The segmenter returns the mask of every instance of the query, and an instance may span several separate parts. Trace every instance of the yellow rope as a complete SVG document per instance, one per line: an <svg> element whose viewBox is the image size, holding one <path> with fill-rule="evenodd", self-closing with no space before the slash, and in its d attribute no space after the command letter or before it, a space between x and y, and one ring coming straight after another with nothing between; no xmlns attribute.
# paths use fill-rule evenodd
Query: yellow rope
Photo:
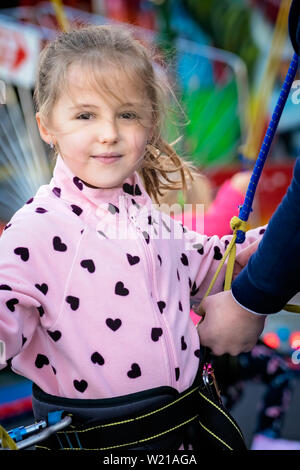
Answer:
<svg viewBox="0 0 300 470"><path fill-rule="evenodd" d="M241 230L245 233L247 229L246 226L246 222L242 220L238 217L234 216L231 220L230 224L233 231L233 235L231 240L221 260L210 284L203 298L198 307L194 309L196 314L201 315L197 310L201 307L203 301L210 293L221 270L228 256L228 261L226 269L224 288L224 290L230 290L231 286L233 272L235 260L236 252L236 234L237 230Z"/></svg>
<svg viewBox="0 0 300 470"><path fill-rule="evenodd" d="M9 435L1 425L0 428L0 436L1 444L2 448L7 449L14 450L18 450L17 446L15 442Z"/></svg>
<svg viewBox="0 0 300 470"><path fill-rule="evenodd" d="M51 0L59 26L62 31L66 32L70 29L68 21L64 11L63 4L61 0Z"/></svg>
<svg viewBox="0 0 300 470"><path fill-rule="evenodd" d="M298 305L290 304L286 304L284 308L283 309L283 310L294 313L300 313L300 306Z"/></svg>
<svg viewBox="0 0 300 470"><path fill-rule="evenodd" d="M243 155L247 158L255 160L256 159L261 140L263 136L264 128L267 115L268 106L271 94L279 67L283 47L286 40L287 34L288 16L290 8L291 0L282 0L276 21L274 32L270 49L270 53L268 59L260 84L259 91L253 102L248 135L246 142L242 150Z"/></svg>

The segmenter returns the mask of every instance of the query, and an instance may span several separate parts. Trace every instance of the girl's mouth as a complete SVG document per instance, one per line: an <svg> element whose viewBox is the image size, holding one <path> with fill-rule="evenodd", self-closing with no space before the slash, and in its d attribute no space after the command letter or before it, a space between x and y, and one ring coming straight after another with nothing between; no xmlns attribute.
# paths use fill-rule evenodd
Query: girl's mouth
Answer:
<svg viewBox="0 0 300 470"><path fill-rule="evenodd" d="M102 154L93 156L93 158L102 163L106 164L110 164L115 162L119 160L122 156L122 155L115 153L109 153L105 154Z"/></svg>

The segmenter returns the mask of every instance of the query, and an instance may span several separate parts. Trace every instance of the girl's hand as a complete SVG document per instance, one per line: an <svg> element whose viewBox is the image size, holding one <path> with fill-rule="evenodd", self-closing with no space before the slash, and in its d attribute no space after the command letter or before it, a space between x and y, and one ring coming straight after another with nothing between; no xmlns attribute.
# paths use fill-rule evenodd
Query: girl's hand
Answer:
<svg viewBox="0 0 300 470"><path fill-rule="evenodd" d="M234 356L251 350L257 342L259 337L263 330L266 316L254 314L242 308L234 299L230 291L223 292L209 296L203 301L199 311L200 315L204 315L204 319L197 327L198 332L201 344L210 348L215 355L222 355L226 353Z"/></svg>
<svg viewBox="0 0 300 470"><path fill-rule="evenodd" d="M249 259L253 253L257 250L260 240L257 240L243 250L236 256L233 273L233 279L235 278L246 265L247 264Z"/></svg>

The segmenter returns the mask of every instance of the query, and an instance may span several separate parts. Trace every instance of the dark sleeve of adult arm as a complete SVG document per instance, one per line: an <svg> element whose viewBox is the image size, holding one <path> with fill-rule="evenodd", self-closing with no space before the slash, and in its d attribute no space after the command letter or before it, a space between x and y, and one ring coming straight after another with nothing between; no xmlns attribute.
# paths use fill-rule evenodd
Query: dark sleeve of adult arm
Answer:
<svg viewBox="0 0 300 470"><path fill-rule="evenodd" d="M279 312L286 304L300 289L300 158L298 158L295 165L292 181L284 197L272 217L257 250L251 257L247 265L232 283L232 293L237 302L246 308L257 313L267 314Z"/></svg>

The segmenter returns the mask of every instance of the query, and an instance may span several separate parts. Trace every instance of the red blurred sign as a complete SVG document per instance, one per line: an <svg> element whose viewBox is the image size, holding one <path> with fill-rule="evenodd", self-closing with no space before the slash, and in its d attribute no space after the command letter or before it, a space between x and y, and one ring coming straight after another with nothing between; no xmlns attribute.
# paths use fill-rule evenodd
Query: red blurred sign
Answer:
<svg viewBox="0 0 300 470"><path fill-rule="evenodd" d="M17 25L6 23L2 21L0 23L0 77L6 81L17 85L30 88L34 86L37 61L40 50L40 37L38 31L26 25Z"/></svg>
<svg viewBox="0 0 300 470"><path fill-rule="evenodd" d="M21 65L27 57L27 52L22 44L23 40L22 34L16 31L9 30L1 28L0 31L0 62L1 66L7 67L8 69L13 71L20 67Z"/></svg>
<svg viewBox="0 0 300 470"><path fill-rule="evenodd" d="M275 164L266 164L261 175L254 199L253 210L253 214L249 222L256 226L259 225L263 225L268 222L270 218L283 198L292 179L294 164L294 160L289 160L285 163ZM226 179L231 178L233 174L241 171L241 167L237 165L223 168L216 168L212 171L210 171L208 175L213 185L218 188Z"/></svg>

